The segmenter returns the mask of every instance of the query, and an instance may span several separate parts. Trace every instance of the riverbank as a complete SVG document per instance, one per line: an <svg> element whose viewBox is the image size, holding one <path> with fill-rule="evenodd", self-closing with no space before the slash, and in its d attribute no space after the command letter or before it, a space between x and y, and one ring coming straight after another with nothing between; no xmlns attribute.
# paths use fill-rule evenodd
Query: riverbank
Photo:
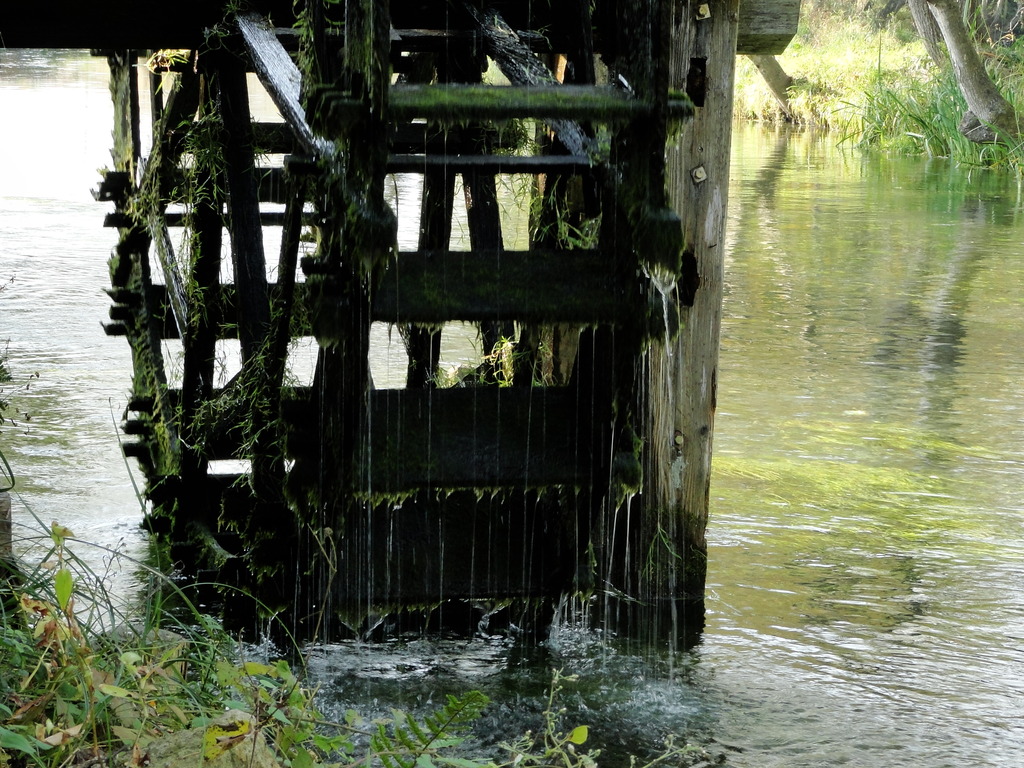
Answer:
<svg viewBox="0 0 1024 768"><path fill-rule="evenodd" d="M614 743L613 734L594 728L594 715L568 711L562 704L576 697L578 677L546 666L546 693L539 695L535 726L496 742L489 739L505 705L470 687L432 685L428 699L364 716L351 707L328 718L321 710L318 680L310 674L309 662L324 646L278 648L266 640L255 646L234 636L159 569L134 561L144 595L121 596L109 590L109 574L94 572L76 551L104 545L77 540L73 531L54 521L48 528L29 510L39 526L37 537L47 548L41 559L0 584L0 768L63 768L71 764L163 768L202 763L209 768L300 768L358 766L457 766L461 768L597 768L607 764L595 742ZM643 757L621 756L638 768L669 764L683 767L720 763L720 756L669 733ZM0 492L0 519L10 506L10 495ZM0 525L0 558L4 558L3 531ZM223 600L233 599L225 586Z"/></svg>
<svg viewBox="0 0 1024 768"><path fill-rule="evenodd" d="M868 14L851 8L839 10L805 2L797 36L776 60L793 82L788 91L788 103L782 107L749 57L738 57L735 90L735 116L739 119L771 123L786 123L829 130L838 142L892 154L948 157L958 164L1024 170L1024 155L1019 147L972 143L958 132L958 125L967 107L950 69L940 70L931 60L905 7L878 25ZM982 42L978 44L993 80L1020 115L1024 108L1024 88L1021 84L1022 44L996 45Z"/></svg>

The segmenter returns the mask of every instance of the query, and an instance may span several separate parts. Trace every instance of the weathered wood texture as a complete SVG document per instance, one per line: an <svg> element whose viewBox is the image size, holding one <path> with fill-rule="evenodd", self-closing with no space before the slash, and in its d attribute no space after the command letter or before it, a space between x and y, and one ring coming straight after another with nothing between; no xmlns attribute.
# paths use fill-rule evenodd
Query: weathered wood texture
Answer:
<svg viewBox="0 0 1024 768"><path fill-rule="evenodd" d="M537 605L544 599L556 600L572 576L573 563L564 557L570 535L560 514L566 500L528 490L481 497L474 491L462 490L439 497L430 491L369 507L364 513L369 540L388 543L388 557L367 557L365 543L351 538L338 542L338 561L347 564L345 575L334 584L332 597L359 622L363 615L350 606L367 605L367 595L375 595L374 613L379 615L382 606L437 606L439 594L445 599L440 610L450 610L459 599L479 605L487 594L531 599ZM459 631L478 628L479 611L472 620L459 622Z"/></svg>
<svg viewBox="0 0 1024 768"><path fill-rule="evenodd" d="M505 487L537 488L559 484L573 486L590 481L592 462L590 432L595 426L577 423L576 415L580 405L575 391L552 388L473 386L440 390L378 390L371 394L369 411L370 441L359 449L363 479L358 490L371 495L400 493L415 488L490 488Z"/></svg>
<svg viewBox="0 0 1024 768"><path fill-rule="evenodd" d="M747 55L776 55L782 53L795 35L798 25L801 0L740 0L738 10L739 20L735 49L736 53ZM708 7L712 14L716 12L714 3L707 3Z"/></svg>
<svg viewBox="0 0 1024 768"><path fill-rule="evenodd" d="M110 72L110 90L115 109L112 156L117 192L110 199L115 203L115 215L120 223L118 240L110 259L111 294L116 304L111 308L112 323L106 326L107 332L126 336L131 349L133 365L132 393L134 402L145 403L145 411L138 414L140 441L125 444L125 452L138 457L149 486L157 484L165 473L177 470L180 445L173 407L166 395L166 375L161 347L163 310L147 302L147 292L152 284L149 250L152 240L146 220L129 215L129 193L134 193L140 158L139 87L137 73L138 52L120 49L107 55ZM159 157L151 157L142 171L143 184L156 182ZM100 187L100 199L108 186L105 180Z"/></svg>
<svg viewBox="0 0 1024 768"><path fill-rule="evenodd" d="M467 8L481 27L487 44L488 55L496 61L501 70L514 86L531 86L535 91L538 86L554 86L560 94L564 92L555 76L533 53L514 31L501 21L499 16L492 10L481 14L467 4ZM584 154L589 141L578 122L580 115L576 114L567 119L554 118L549 124L565 148L572 154Z"/></svg>
<svg viewBox="0 0 1024 768"><path fill-rule="evenodd" d="M661 531L672 548L654 562L649 596L703 600L707 551L705 535L709 504L711 450L718 381L718 362L725 241L724 232L728 193L732 111L738 0L711 0L709 17L700 19L691 13L677 13L673 18L672 82L681 87L695 61L702 62L701 103L693 121L683 126L667 147L667 188L673 204L683 222L686 246L681 279L661 296L670 325L681 328L675 340L656 341L647 356L648 411L646 425L644 520L653 541Z"/></svg>
<svg viewBox="0 0 1024 768"><path fill-rule="evenodd" d="M513 86L498 88L492 86L454 85L442 89L418 85L398 85L393 88L390 101L390 116L397 121L425 118L448 125L458 125L467 121L506 120L517 118L539 118L549 123L577 119L617 123L650 116L651 105L612 88L575 86ZM320 128L336 134L358 116L363 106L359 101L332 89L315 94L315 108L321 120ZM691 107L686 100L669 101L669 117L680 120L687 119L691 114ZM574 145L574 152L583 149Z"/></svg>
<svg viewBox="0 0 1024 768"><path fill-rule="evenodd" d="M270 311L262 228L259 216L258 182L245 69L240 61L230 55L222 57L215 81L219 89L221 117L225 133L223 150L228 191L229 228L234 275L239 299L239 334L243 364L253 361L261 351L270 334Z"/></svg>
<svg viewBox="0 0 1024 768"><path fill-rule="evenodd" d="M256 14L244 14L238 18L238 27L244 39L255 70L278 109L306 152L313 154L328 151L329 144L321 138L315 137L306 119L305 109L301 106L301 74L294 62L277 38L275 31L263 16Z"/></svg>
<svg viewBox="0 0 1024 768"><path fill-rule="evenodd" d="M12 519L11 514L12 506L10 493L6 491L0 491L0 560L4 560L9 561L13 559L12 534Z"/></svg>
<svg viewBox="0 0 1024 768"><path fill-rule="evenodd" d="M303 72L327 73L323 84L305 84L267 21L246 15L220 50L202 54L194 85L158 110L155 148L137 191L130 129L122 125L126 159L104 187L111 200L133 193L158 224L139 231L124 200L110 220L134 239L115 308L130 339L152 351L141 370L159 365L160 337L182 337L187 369L180 391L154 379L135 389L139 415L125 427L143 436L140 453L157 444L157 426L183 430L176 453L162 446L148 462L149 495L177 527L208 548L211 561L253 573L262 596L275 608L294 600L296 569L311 573L304 596L344 573L330 609L457 596L545 596L606 583L637 599L699 600L703 588L708 467L721 283L721 247L737 0L700 4L652 0L566 0L558 4L495 1L491 22L550 32L490 40L474 15L445 0L422 4L450 9L456 25L434 33L393 34L390 21L411 26L418 18L410 3L350 0L343 4L313 4L313 12L344 23L344 47L323 28L304 57ZM519 326L518 361L482 361L466 387L439 390L435 375L440 325L459 320L480 323L485 353ZM494 175L530 173L538 195L528 250L506 252ZM409 342L411 365L406 390L377 390L369 374L370 322L397 322ZM387 173L420 173L424 180L417 251L399 252L395 215L385 202ZM184 225L193 243L177 259L167 245L160 262L191 270L185 282L172 275L160 286L148 279L150 234L161 244L169 225ZM283 386L287 341L308 333L320 344L312 387ZM285 117L277 127L251 123L242 66L247 57ZM535 71L512 86L486 87L479 80L487 45L492 54ZM242 370L220 388L211 381L214 342L239 335ZM462 175L471 250L450 251L456 174ZM533 117L538 138L509 153L494 122ZM267 284L262 226L284 226L277 284ZM163 199L205 179L218 195L168 215ZM232 239L233 285L218 282L222 223ZM296 157L271 169L253 168L256 143ZM628 528L628 542L601 549L606 562L594 573L595 538ZM307 280L294 282L300 236L307 225L317 245L301 261ZM683 128L666 160L668 132L696 113L700 129ZM233 477L214 474L219 458L245 462ZM594 54L609 68L611 86L595 86ZM178 99L202 92L199 120ZM215 130L204 134L209 99L219 106ZM186 515L205 499L212 500L188 531ZM479 574L470 564L499 557L505 558ZM210 161L195 151L196 141L211 141ZM462 489L500 490L496 502ZM626 501L641 488L641 457L649 479L642 495ZM285 212L267 213L264 202L285 203ZM394 61L401 62L402 81L391 82Z"/></svg>
<svg viewBox="0 0 1024 768"><path fill-rule="evenodd" d="M492 248L491 250L402 253L385 275L375 295L373 309L375 318L388 322L396 321L438 323L447 320L484 321L508 318L538 322L574 322L589 323L624 319L632 308L617 288L612 260L605 254L589 250L569 251L546 250L507 252Z"/></svg>

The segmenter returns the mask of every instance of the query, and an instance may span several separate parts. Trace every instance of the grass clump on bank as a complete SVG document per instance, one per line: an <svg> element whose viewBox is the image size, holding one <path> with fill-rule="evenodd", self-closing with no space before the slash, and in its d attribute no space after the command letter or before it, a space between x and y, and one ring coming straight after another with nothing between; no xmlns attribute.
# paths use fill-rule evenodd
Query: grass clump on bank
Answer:
<svg viewBox="0 0 1024 768"><path fill-rule="evenodd" d="M882 28L876 28L865 18L822 10L806 9L806 2L797 33L785 52L775 57L794 82L789 91L790 120L797 124L846 133L858 122L865 103L865 96L878 82L925 81L930 77L931 63L909 20L901 17ZM735 92L735 117L777 123L787 119L757 70L747 57L739 56L737 60Z"/></svg>
<svg viewBox="0 0 1024 768"><path fill-rule="evenodd" d="M785 52L776 58L793 82L789 90L789 116L782 111L752 63L745 57L737 57L735 112L736 118L773 122L788 121L798 125L829 130L841 141L860 148L869 148L897 154L947 157L960 164L1015 169L1024 169L1024 151L1019 142L976 144L961 134L958 126L967 108L950 66L940 70L930 59L905 7L881 25L876 25L868 14L805 3L798 33ZM1024 41L1008 45L978 42L987 69L1004 96L1021 115L1024 108Z"/></svg>

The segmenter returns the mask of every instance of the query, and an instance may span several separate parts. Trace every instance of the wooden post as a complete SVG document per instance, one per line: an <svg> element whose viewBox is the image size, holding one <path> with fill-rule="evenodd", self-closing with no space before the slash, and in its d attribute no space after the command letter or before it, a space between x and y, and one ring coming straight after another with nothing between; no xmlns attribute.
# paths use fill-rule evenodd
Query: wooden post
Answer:
<svg viewBox="0 0 1024 768"><path fill-rule="evenodd" d="M707 3L673 3L670 87L686 90L697 108L694 120L683 125L667 145L667 184L670 201L683 222L685 245L680 278L653 299L663 302L667 325L663 339L656 340L647 354L647 412L645 421L644 522L644 540L650 544L640 598L668 607L670 639L695 627L685 625L681 609L694 608L702 618L707 552L705 533L708 514L713 425L716 402L718 353L721 317L724 232L729 176L734 71L739 0L713 0Z"/></svg>
<svg viewBox="0 0 1024 768"><path fill-rule="evenodd" d="M212 397L218 317L205 305L219 288L223 219L221 212L223 201L218 189L217 169L199 167L196 172L195 184L198 189L205 189L208 194L195 193L194 203L187 215L193 235L190 247L191 274L186 289L190 306L203 306L205 310L191 313L182 341L184 355L179 423L183 439L180 473L183 488L203 489L209 461L195 448L200 438L195 421L197 410ZM201 84L199 76L186 70L173 97L176 102L186 88L193 94L186 100L194 115L196 108L206 110L214 108L206 99L200 99ZM193 494L190 517L212 525L215 520L216 506L204 491ZM164 129L177 129L177 125L165 125ZM158 133L157 141L163 142L163 135Z"/></svg>
<svg viewBox="0 0 1024 768"><path fill-rule="evenodd" d="M0 493L0 560L9 561L13 560L12 533L11 502L10 492L4 491Z"/></svg>
<svg viewBox="0 0 1024 768"><path fill-rule="evenodd" d="M108 52L108 63L110 70L110 90L115 112L113 139L112 158L115 170L130 172L134 181L134 174L140 153L140 133L139 100L137 85L135 64L137 60L136 52L129 50L117 50Z"/></svg>
<svg viewBox="0 0 1024 768"><path fill-rule="evenodd" d="M311 296L314 332L321 347L313 387L317 400L321 462L315 488L308 490L319 508L309 521L314 536L333 541L331 558L311 553L326 585L335 577L339 563L343 564L346 583L361 602L361 610L369 611L375 567L385 567L365 555L373 520L361 496L372 479L359 463L359 447L367 429L371 383L368 362L371 298L376 283L394 250L397 238L397 221L383 198L387 150L386 124L390 78L389 57L390 23L389 2L378 0L350 0L345 7L345 46L340 85L363 104L362 115L339 133L321 122L327 115L310 110L313 131L336 140L342 161L321 177L319 196L320 240L317 256L305 262ZM324 611L334 610L327 593L317 600Z"/></svg>
<svg viewBox="0 0 1024 768"><path fill-rule="evenodd" d="M749 60L755 65L778 104L787 121L792 120L792 113L788 98L788 90L793 84L793 78L787 74L773 55L749 55Z"/></svg>
<svg viewBox="0 0 1024 768"><path fill-rule="evenodd" d="M19 588L23 579L18 562L14 555L12 543L11 498L7 491L0 491L0 613L7 627L23 626L23 615L19 609Z"/></svg>
<svg viewBox="0 0 1024 768"><path fill-rule="evenodd" d="M224 151L229 199L229 225L239 311L239 335L243 365L247 364L262 351L270 333L270 315L265 258L259 212L259 200L254 148L245 71L241 62L229 54L222 56L217 75L219 82L222 114L226 136Z"/></svg>
<svg viewBox="0 0 1024 768"><path fill-rule="evenodd" d="M449 248L455 189L455 174L444 166L429 169L423 174L418 245L420 251L445 251ZM435 386L441 348L441 329L435 325L424 325L411 323L400 327L408 355L407 377L406 386L410 388L426 388ZM419 73L408 81L429 84L435 75L436 57L422 52L419 56ZM439 126L428 126L427 133L437 130Z"/></svg>

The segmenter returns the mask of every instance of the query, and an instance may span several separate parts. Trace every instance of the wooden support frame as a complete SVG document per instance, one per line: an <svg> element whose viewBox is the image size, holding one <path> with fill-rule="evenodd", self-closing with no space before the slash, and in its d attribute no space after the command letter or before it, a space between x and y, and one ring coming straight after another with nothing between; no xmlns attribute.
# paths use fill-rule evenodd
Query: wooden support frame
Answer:
<svg viewBox="0 0 1024 768"><path fill-rule="evenodd" d="M157 193L191 175L176 173L182 145L168 134L198 93L217 95L225 166L215 185L226 192L180 214L152 204L141 232L122 204L109 221L124 226L126 254L153 240L165 282L155 286L129 259L117 313L128 336L157 350L162 338L181 338L186 361L181 391L159 384L139 389L133 431L166 424L183 440L149 461L167 509L203 493L215 501L198 515L192 534L208 545L214 561L261 573L263 598L282 606L292 586L282 574L308 567L330 582L337 566L323 551L345 556L351 582L335 590L326 610L368 613L382 600L430 599L373 547L381 525L402 506L413 515L446 515L478 525L484 504L471 505L462 488L498 488L530 509L509 528L536 545L536 530L551 536L550 544L522 557L551 570L507 590L516 596L546 596L606 584L644 602L700 602L707 473L687 451L709 451L714 388L715 266L722 212L720 80L686 95L686 67L701 59L704 74L732 77L720 54L735 35L735 1L708 6L728 22L724 31L667 0L610 0L596 4L567 0L552 34L573 64L571 83L553 76L498 88L480 84L479 57L489 35L469 13L441 46L421 36L407 42L424 60L404 63L403 71L435 70L441 85L391 82L391 64L405 36L391 32L388 2L352 0L315 13L345 12L343 42L317 30L308 68L327 83L306 84L267 20L243 15L222 53L205 55L197 74L205 86L174 93L160 109L155 158L140 176L140 187ZM517 335L519 355L532 342L558 348L558 366L521 366L507 389L507 371L483 363L463 388L439 390L435 378L439 325L455 319L481 324L485 352ZM494 177L510 173L530 174L545 191L542 216L561 224L571 199L579 221L592 221L593 248L537 226L531 249L505 250ZM406 390L375 390L367 366L370 324L380 320L405 326L413 363ZM418 250L398 252L394 215L384 201L385 175L396 172L424 175ZM283 386L287 345L295 333L315 335L320 347L312 388ZM540 118L543 149L533 155L506 154L489 123L510 118ZM250 63L284 116L283 124L252 124L244 73ZM213 386L212 356L218 341L238 336L242 368L226 386ZM449 250L456 175L461 175L469 219L470 251ZM101 193L117 200L136 192L132 150ZM283 227L276 285L269 282L262 233L266 225ZM184 225L195 242L183 276L167 233L170 225ZM716 117L684 135L685 148L663 153L670 127L713 111ZM471 594L465 572L430 566L443 594ZM710 367L711 400L680 395L671 387ZM289 158L282 168L257 169L252 160L257 135ZM595 86L593 27L597 28L614 87ZM221 224L230 233L234 284L220 285ZM642 488L643 496L629 504L636 524L620 540L611 535L626 499ZM541 64L535 40L526 34L507 56ZM301 259L307 280L295 281L305 228L316 239L316 253ZM451 520L441 517L431 543L453 546ZM246 463L233 477L211 467L222 458ZM671 556L630 570L666 541ZM670 58L676 34L686 41L688 57ZM450 508L429 496L451 493L461 499ZM410 542L405 551L424 558L426 550ZM265 202L284 203L284 211L266 212ZM702 157L708 165L699 175L691 164Z"/></svg>

